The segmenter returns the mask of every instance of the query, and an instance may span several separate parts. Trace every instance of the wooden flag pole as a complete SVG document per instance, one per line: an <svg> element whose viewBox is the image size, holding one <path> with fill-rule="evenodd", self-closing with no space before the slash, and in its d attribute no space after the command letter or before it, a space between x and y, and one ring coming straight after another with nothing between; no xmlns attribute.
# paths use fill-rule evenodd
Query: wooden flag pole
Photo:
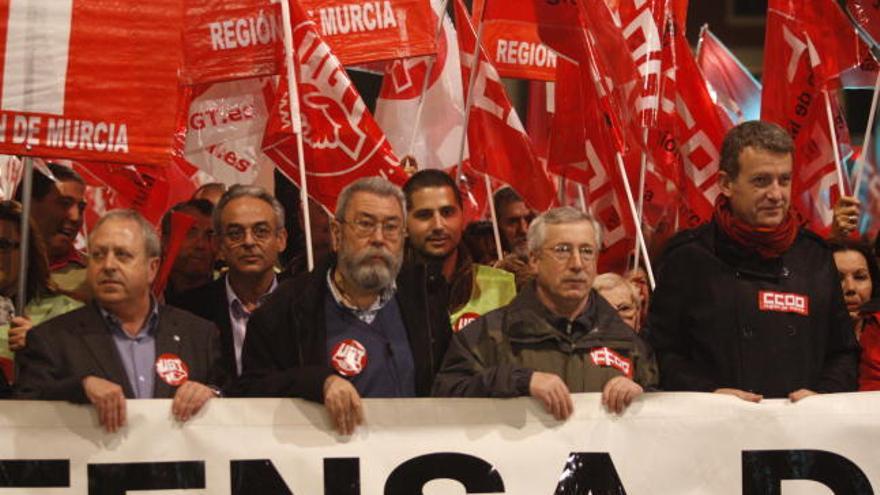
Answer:
<svg viewBox="0 0 880 495"><path fill-rule="evenodd" d="M20 229L21 233L19 273L16 303L16 308L18 316L25 316L25 308L27 304L27 279L29 266L30 227L30 223L32 200L33 176L33 157L26 156L22 158L24 166L22 184L22 213Z"/></svg>
<svg viewBox="0 0 880 495"><path fill-rule="evenodd" d="M302 123L299 105L299 99L297 81L295 71L293 48L292 23L289 0L281 0L281 4L283 31L283 39L291 121L297 144L297 156L300 179L300 198L306 241L307 267L310 272L314 269L314 251L313 251L306 168L304 157L304 148L302 132Z"/></svg>
<svg viewBox="0 0 880 495"><path fill-rule="evenodd" d="M503 252L497 215L493 198L493 194L490 177L486 174L483 174L486 191L490 210L497 255L499 261L503 259Z"/></svg>

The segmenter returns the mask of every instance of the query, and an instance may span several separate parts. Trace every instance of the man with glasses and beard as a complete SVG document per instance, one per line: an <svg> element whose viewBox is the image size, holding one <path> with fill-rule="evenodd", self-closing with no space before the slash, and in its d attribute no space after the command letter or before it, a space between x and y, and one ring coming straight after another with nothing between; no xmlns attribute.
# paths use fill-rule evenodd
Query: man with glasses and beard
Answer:
<svg viewBox="0 0 880 495"><path fill-rule="evenodd" d="M426 289L424 268L420 266L402 266L406 212L404 196L398 187L379 177L356 180L341 192L331 227L334 256L323 266L281 285L276 292L250 319L242 357L243 375L239 384L243 395L255 397L299 397L324 403L339 434L349 435L363 420L361 397L412 397L429 395L434 377L452 334L446 314L429 310L433 302Z"/></svg>
<svg viewBox="0 0 880 495"><path fill-rule="evenodd" d="M536 276L508 305L488 313L470 324L454 336L434 386L435 396L506 397L531 396L540 401L557 420L567 419L573 412L571 393L602 392L602 401L609 411L620 413L647 388L657 384L657 369L651 350L620 317L615 309L593 289L602 229L594 218L574 208L564 207L551 210L537 217L529 226L527 238L529 264Z"/></svg>

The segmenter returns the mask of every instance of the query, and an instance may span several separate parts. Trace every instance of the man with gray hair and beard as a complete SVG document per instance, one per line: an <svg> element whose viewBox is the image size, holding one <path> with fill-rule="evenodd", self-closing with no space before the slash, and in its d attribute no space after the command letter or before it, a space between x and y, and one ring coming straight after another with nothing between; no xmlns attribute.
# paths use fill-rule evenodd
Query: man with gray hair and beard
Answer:
<svg viewBox="0 0 880 495"><path fill-rule="evenodd" d="M239 385L243 395L253 397L299 397L324 403L339 434L348 435L363 421L362 397L413 397L430 395L432 383L451 336L448 315L430 310L432 299L426 288L426 275L422 266L402 266L406 207L402 190L386 180L373 176L355 181L341 192L331 227L333 256L325 265L281 285L273 296L250 318L242 358L243 374Z"/></svg>

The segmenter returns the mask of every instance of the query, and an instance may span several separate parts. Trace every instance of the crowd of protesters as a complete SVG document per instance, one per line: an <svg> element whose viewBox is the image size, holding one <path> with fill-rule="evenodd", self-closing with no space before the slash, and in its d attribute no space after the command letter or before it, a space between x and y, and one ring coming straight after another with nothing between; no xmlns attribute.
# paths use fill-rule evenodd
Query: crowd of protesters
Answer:
<svg viewBox="0 0 880 495"><path fill-rule="evenodd" d="M22 207L15 201L0 202L0 359L4 397L92 403L108 432L126 425L126 399L171 398L173 416L185 422L214 397L296 397L323 403L338 432L350 435L364 420L362 397L533 397L560 421L573 413L571 392L599 392L608 410L620 414L642 393L661 390L715 392L758 403L764 398L786 398L795 402L815 394L880 389L880 276L874 250L852 239L859 213L858 201L844 197L835 209L832 239L823 239L801 226L791 207L792 140L780 127L762 122L747 122L732 129L724 141L719 176L720 193L711 222L673 236L654 263L658 285L652 293L641 265L622 273L597 273L604 227L589 213L568 206L534 213L512 188L500 189L493 198L504 256L497 260L491 222L466 223L460 191L452 177L438 170L416 171L402 189L379 177L354 181L341 193L333 216L315 204L309 205L316 266L309 272L301 239L288 236L286 210L275 196L257 186L208 184L166 214L158 231L134 210L111 210L91 230L83 253L74 247L83 222L85 182L69 168L50 163L52 178L37 173L33 190L31 236L26 246L21 243ZM173 259L167 259L173 214L194 220ZM29 257L24 309L15 310L22 253ZM162 262L172 266L166 287L158 297L152 290Z"/></svg>

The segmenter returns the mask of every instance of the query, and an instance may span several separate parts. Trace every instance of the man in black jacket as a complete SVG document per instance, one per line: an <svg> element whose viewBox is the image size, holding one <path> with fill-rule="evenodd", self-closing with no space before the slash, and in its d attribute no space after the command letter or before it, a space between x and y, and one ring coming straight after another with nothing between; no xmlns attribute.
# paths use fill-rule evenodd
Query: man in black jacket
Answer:
<svg viewBox="0 0 880 495"><path fill-rule="evenodd" d="M781 127L763 122L746 122L731 130L723 143L719 183L721 190L712 222L680 234L669 243L649 314L647 338L657 352L662 387L667 390L688 390L730 394L755 403L765 397L798 400L816 393L852 391L856 388L858 348L840 289L836 268L830 250L821 238L798 225L790 208L793 142Z"/></svg>
<svg viewBox="0 0 880 495"><path fill-rule="evenodd" d="M360 397L409 397L429 395L435 374L446 350L451 333L446 313L435 311L426 287L424 272L412 266L402 269L405 217L405 201L399 188L382 178L366 178L352 183L340 195L331 229L336 260L310 273L284 283L250 319L242 357L243 373L239 386L245 396L300 397L324 403L340 434L350 434L363 419Z"/></svg>

